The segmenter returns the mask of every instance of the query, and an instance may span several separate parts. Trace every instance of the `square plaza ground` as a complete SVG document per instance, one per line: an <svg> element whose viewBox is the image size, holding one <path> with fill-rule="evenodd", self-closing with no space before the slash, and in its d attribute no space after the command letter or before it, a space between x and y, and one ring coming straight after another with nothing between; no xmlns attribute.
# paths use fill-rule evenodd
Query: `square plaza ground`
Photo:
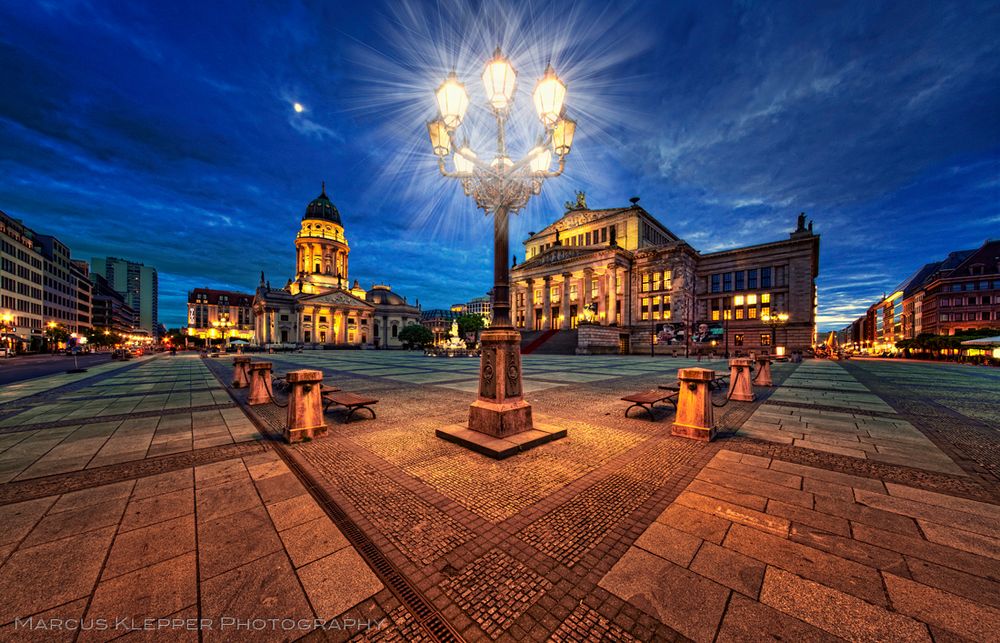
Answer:
<svg viewBox="0 0 1000 643"><path fill-rule="evenodd" d="M283 408L244 406L246 391L230 389L231 360L165 356L7 385L0 395L0 638L58 640L149 636L119 628L85 631L26 629L26 624L61 619L205 619L203 630L169 629L158 633L171 639L570 640L923 640L996 640L1000 625L1000 416L998 371L948 365L870 361L775 364L775 388L757 388L758 400L717 409L721 437L710 445L669 436L671 411L625 419L620 396L671 381L695 360L666 358L529 356L524 359L525 391L537 418L567 426L569 437L498 463L434 437L435 428L463 421L475 391L479 361L395 352L309 352L266 356L279 374L300 368L321 369L329 384L379 397L378 418L345 424L343 413L329 412L330 437L290 447L271 439L284 420ZM226 619L265 619L262 629L237 631Z"/></svg>

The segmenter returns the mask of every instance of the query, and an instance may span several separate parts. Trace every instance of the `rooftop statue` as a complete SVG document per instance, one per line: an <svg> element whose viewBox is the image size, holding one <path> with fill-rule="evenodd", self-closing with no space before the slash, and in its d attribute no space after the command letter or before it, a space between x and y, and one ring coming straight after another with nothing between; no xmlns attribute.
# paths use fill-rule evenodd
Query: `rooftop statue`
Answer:
<svg viewBox="0 0 1000 643"><path fill-rule="evenodd" d="M586 202L586 197L584 191L578 191L576 194L576 202L567 201L564 205L567 211L582 210L588 209Z"/></svg>

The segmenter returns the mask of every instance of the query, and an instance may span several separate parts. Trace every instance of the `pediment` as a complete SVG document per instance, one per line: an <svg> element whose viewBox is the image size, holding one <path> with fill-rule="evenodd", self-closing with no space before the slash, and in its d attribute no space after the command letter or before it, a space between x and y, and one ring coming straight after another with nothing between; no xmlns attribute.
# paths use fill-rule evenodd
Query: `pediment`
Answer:
<svg viewBox="0 0 1000 643"><path fill-rule="evenodd" d="M329 292L301 297L299 299L300 304L314 304L333 306L344 306L374 308L371 304L344 291L337 290Z"/></svg>

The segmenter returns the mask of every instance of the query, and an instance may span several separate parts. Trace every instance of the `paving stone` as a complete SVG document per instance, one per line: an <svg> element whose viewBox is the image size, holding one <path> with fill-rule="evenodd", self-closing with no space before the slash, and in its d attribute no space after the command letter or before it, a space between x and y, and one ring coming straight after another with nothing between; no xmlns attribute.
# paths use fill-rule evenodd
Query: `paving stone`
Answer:
<svg viewBox="0 0 1000 643"><path fill-rule="evenodd" d="M638 643L641 639L634 637L627 631L613 623L596 611L588 608L584 605L579 605L560 625L551 635L548 639L549 643L575 643L579 642L598 643L605 641L619 643ZM534 640L543 640L543 637L534 637Z"/></svg>
<svg viewBox="0 0 1000 643"><path fill-rule="evenodd" d="M5 597L0 603L0 623L7 623L19 616L27 616L90 595L114 535L114 527L101 529L87 532L61 540L20 549L12 554L0 569L0 596Z"/></svg>
<svg viewBox="0 0 1000 643"><path fill-rule="evenodd" d="M677 498L676 502L686 507L708 513L732 522L746 525L780 535L788 534L790 523L787 519L776 516L772 516L735 504L689 491L685 491Z"/></svg>
<svg viewBox="0 0 1000 643"><path fill-rule="evenodd" d="M57 513L51 512L41 519L22 542L20 547L27 547L41 543L55 540L87 531L117 524L121 517L127 501L126 497L120 497L91 506Z"/></svg>
<svg viewBox="0 0 1000 643"><path fill-rule="evenodd" d="M689 567L693 571L752 598L756 598L764 575L765 564L729 549L706 542L701 546Z"/></svg>
<svg viewBox="0 0 1000 643"><path fill-rule="evenodd" d="M314 500L311 495L306 493L271 504L266 505L267 509L276 528L281 531L326 515L322 508Z"/></svg>
<svg viewBox="0 0 1000 643"><path fill-rule="evenodd" d="M854 503L846 503L837 501L827 497L816 496L814 509L818 512L847 519L853 523L866 525L906 535L919 535L919 530L915 522L912 518Z"/></svg>
<svg viewBox="0 0 1000 643"><path fill-rule="evenodd" d="M786 518L794 524L798 523L821 529L828 532L845 536L850 536L850 528L847 520L839 517L833 516L795 505L786 503L779 500L769 499L766 513Z"/></svg>
<svg viewBox="0 0 1000 643"><path fill-rule="evenodd" d="M884 579L893 606L897 611L975 641L997 640L1000 623L1000 610L979 604L943 591L910 580L886 573Z"/></svg>
<svg viewBox="0 0 1000 643"><path fill-rule="evenodd" d="M820 582L878 605L886 605L886 599L878 573L874 569L774 535L739 525L734 525L724 541L723 546L765 563Z"/></svg>
<svg viewBox="0 0 1000 643"><path fill-rule="evenodd" d="M906 557L907 567L913 580L994 608L1000 609L1000 582L970 574L932 563L913 557Z"/></svg>
<svg viewBox="0 0 1000 643"><path fill-rule="evenodd" d="M135 484L131 479L118 483L100 486L69 493L62 495L49 512L54 513L70 510L81 509L121 498L128 498Z"/></svg>
<svg viewBox="0 0 1000 643"><path fill-rule="evenodd" d="M280 532L280 537L295 567L299 567L349 546L349 542L326 515Z"/></svg>
<svg viewBox="0 0 1000 643"><path fill-rule="evenodd" d="M813 497L811 493L787 486L763 481L759 479L747 477L739 474L732 474L720 469L709 469L705 468L697 474L696 479L744 493L766 498L782 500L787 503L809 508L813 507Z"/></svg>
<svg viewBox="0 0 1000 643"><path fill-rule="evenodd" d="M56 501L57 497L45 497L0 507L0 525L4 525L0 531L0 544L17 543L27 535L42 518L49 509Z"/></svg>
<svg viewBox="0 0 1000 643"><path fill-rule="evenodd" d="M298 570L299 577L318 618L327 620L337 616L383 589L383 585L353 548L345 548L307 565Z"/></svg>
<svg viewBox="0 0 1000 643"><path fill-rule="evenodd" d="M686 491L722 500L757 511L764 512L768 499L764 496L747 493L701 480L696 478L687 486Z"/></svg>
<svg viewBox="0 0 1000 643"><path fill-rule="evenodd" d="M198 552L202 579L210 578L255 559L282 549L282 543L263 506L259 506L215 519L198 523Z"/></svg>
<svg viewBox="0 0 1000 643"><path fill-rule="evenodd" d="M976 514L996 520L1000 520L1000 506L966 499L893 483L888 481L885 485L890 495L904 498L929 505L933 505L963 512Z"/></svg>
<svg viewBox="0 0 1000 643"><path fill-rule="evenodd" d="M224 482L205 488L198 488L196 494L198 522L214 520L227 515L260 506L262 502L254 485L247 476L247 481Z"/></svg>
<svg viewBox="0 0 1000 643"><path fill-rule="evenodd" d="M903 554L948 567L974 575L985 576L995 580L1000 579L1000 564L996 560L933 543L918 537L908 536L886 531L856 523L852 528L855 539Z"/></svg>
<svg viewBox="0 0 1000 643"><path fill-rule="evenodd" d="M663 524L654 522L647 529L635 542L635 546L685 567L691 562L703 541L696 537Z"/></svg>
<svg viewBox="0 0 1000 643"><path fill-rule="evenodd" d="M724 586L640 549L632 547L602 579L599 585L610 592L658 619L683 635L695 641L712 641L720 623L730 591Z"/></svg>
<svg viewBox="0 0 1000 643"><path fill-rule="evenodd" d="M925 625L905 616L888 611L850 595L774 567L768 566L761 591L761 602L837 636L851 640L879 640L932 641Z"/></svg>
<svg viewBox="0 0 1000 643"><path fill-rule="evenodd" d="M138 622L145 618L155 618L167 616L197 602L197 569L196 554L189 553L101 582L95 591L85 618L89 620L105 619L113 624L116 618L127 618L132 622ZM79 641L109 640L126 632L114 629L82 631Z"/></svg>
<svg viewBox="0 0 1000 643"><path fill-rule="evenodd" d="M1000 540L980 534L946 526L933 522L920 519L918 522L926 538L931 541L961 550L995 559L1000 559Z"/></svg>
<svg viewBox="0 0 1000 643"><path fill-rule="evenodd" d="M771 468L777 470L801 476L804 480L809 479L877 492L885 493L885 488L882 482L876 479L856 476L835 471L831 471L776 459L771 462Z"/></svg>
<svg viewBox="0 0 1000 643"><path fill-rule="evenodd" d="M193 489L182 489L177 491L169 492L158 495L138 499L132 498L126 508L119 529L125 531L138 528L194 512L194 496Z"/></svg>
<svg viewBox="0 0 1000 643"><path fill-rule="evenodd" d="M946 525L988 536L1000 534L1000 519L993 518L926 504L900 497L867 492L862 490L855 490L856 502L879 509L917 518L922 518L935 523Z"/></svg>
<svg viewBox="0 0 1000 643"><path fill-rule="evenodd" d="M137 480L132 495L133 500L140 499L193 487L193 473L191 468L184 468L179 470L155 475Z"/></svg>
<svg viewBox="0 0 1000 643"><path fill-rule="evenodd" d="M266 504L270 504L291 498L300 495L305 492L305 489L294 474L289 472L284 474L262 477L254 482L261 497Z"/></svg>
<svg viewBox="0 0 1000 643"><path fill-rule="evenodd" d="M732 522L714 515L675 503L671 503L657 519L657 521L716 544L721 544Z"/></svg>
<svg viewBox="0 0 1000 643"><path fill-rule="evenodd" d="M830 643L843 640L839 638L779 611L738 594L733 594L722 623L716 643L742 643L752 641L804 641Z"/></svg>
<svg viewBox="0 0 1000 643"><path fill-rule="evenodd" d="M195 551L195 537L194 516L190 514L122 533L116 537L102 575L104 580L153 564Z"/></svg>
<svg viewBox="0 0 1000 643"><path fill-rule="evenodd" d="M801 476L774 469L743 463L736 464L724 462L709 462L706 468L710 470L715 469L726 475L752 479L773 485L783 486L792 489L801 489ZM769 465L770 459L764 459Z"/></svg>
<svg viewBox="0 0 1000 643"><path fill-rule="evenodd" d="M790 540L876 569L889 571L901 575L907 575L907 565L905 559L900 553L855 540L848 536L841 536L806 525L798 524L792 524L789 536Z"/></svg>
<svg viewBox="0 0 1000 643"><path fill-rule="evenodd" d="M223 616L244 620L261 619L290 619L296 622L303 619L312 621L314 614L285 552L279 551L253 561L207 580L201 582L202 618L214 619L216 623ZM235 635L242 641L272 641L278 638L296 638L308 632L297 627L287 630L275 629L232 631L228 632L216 629L203 632L203 641L232 640Z"/></svg>

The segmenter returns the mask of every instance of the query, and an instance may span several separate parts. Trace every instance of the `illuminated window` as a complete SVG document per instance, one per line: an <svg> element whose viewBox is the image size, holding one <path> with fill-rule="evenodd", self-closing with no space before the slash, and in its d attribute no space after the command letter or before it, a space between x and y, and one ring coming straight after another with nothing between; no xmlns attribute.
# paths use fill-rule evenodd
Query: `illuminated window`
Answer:
<svg viewBox="0 0 1000 643"><path fill-rule="evenodd" d="M725 311L724 309L724 319L728 320L732 318L732 312L730 309L726 309Z"/></svg>
<svg viewBox="0 0 1000 643"><path fill-rule="evenodd" d="M761 334L760 338L760 342L762 346L770 346L771 344L771 338L769 334Z"/></svg>
<svg viewBox="0 0 1000 643"><path fill-rule="evenodd" d="M668 321L671 317L671 312L668 310L664 310L663 315L663 319Z"/></svg>
<svg viewBox="0 0 1000 643"><path fill-rule="evenodd" d="M577 285L574 283L570 285L570 298L575 301L577 298Z"/></svg>
<svg viewBox="0 0 1000 643"><path fill-rule="evenodd" d="M739 306L745 305L744 304L744 296L740 295L736 295L734 298L734 305Z"/></svg>
<svg viewBox="0 0 1000 643"><path fill-rule="evenodd" d="M735 311L735 319L740 320L744 318L744 308L742 307L738 307Z"/></svg>
<svg viewBox="0 0 1000 643"><path fill-rule="evenodd" d="M720 317L720 311L718 310L714 310L712 311L712 315L711 317L713 321L718 321Z"/></svg>
<svg viewBox="0 0 1000 643"><path fill-rule="evenodd" d="M755 294L750 294L746 296L746 301L747 305L756 305L757 301L757 295Z"/></svg>
<svg viewBox="0 0 1000 643"><path fill-rule="evenodd" d="M659 291L660 289L661 272L654 272L652 276L653 277L652 288L653 291Z"/></svg>
<svg viewBox="0 0 1000 643"><path fill-rule="evenodd" d="M770 303L770 293L764 293L760 295L760 300L762 304L766 304Z"/></svg>
<svg viewBox="0 0 1000 643"><path fill-rule="evenodd" d="M663 286L663 290L670 290L672 287L672 272L669 270L664 270L662 278Z"/></svg>
<svg viewBox="0 0 1000 643"><path fill-rule="evenodd" d="M763 306L761 309L761 317L768 316L770 315L770 308L767 306Z"/></svg>
<svg viewBox="0 0 1000 643"><path fill-rule="evenodd" d="M756 319L757 317L757 308L755 307L749 307L747 310L748 315L748 319Z"/></svg>
<svg viewBox="0 0 1000 643"><path fill-rule="evenodd" d="M641 292L649 292L650 288L650 273L643 273L642 275Z"/></svg>
<svg viewBox="0 0 1000 643"><path fill-rule="evenodd" d="M645 297L641 299L641 307L644 309L648 309L649 304L649 300L650 301L648 297Z"/></svg>
<svg viewBox="0 0 1000 643"><path fill-rule="evenodd" d="M734 335L734 342L735 346L742 346L744 341L744 335L739 333Z"/></svg>

